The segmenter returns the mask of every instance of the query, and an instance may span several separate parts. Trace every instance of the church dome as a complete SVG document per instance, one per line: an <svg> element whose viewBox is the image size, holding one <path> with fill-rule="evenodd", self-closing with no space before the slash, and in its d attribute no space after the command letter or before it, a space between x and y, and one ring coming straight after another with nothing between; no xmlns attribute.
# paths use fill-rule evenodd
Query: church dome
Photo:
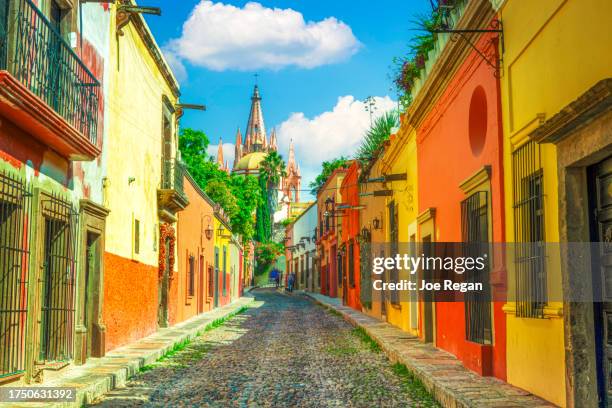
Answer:
<svg viewBox="0 0 612 408"><path fill-rule="evenodd" d="M265 158L267 154L264 152L254 152L246 155L240 159L234 168L234 172L258 172L260 164Z"/></svg>

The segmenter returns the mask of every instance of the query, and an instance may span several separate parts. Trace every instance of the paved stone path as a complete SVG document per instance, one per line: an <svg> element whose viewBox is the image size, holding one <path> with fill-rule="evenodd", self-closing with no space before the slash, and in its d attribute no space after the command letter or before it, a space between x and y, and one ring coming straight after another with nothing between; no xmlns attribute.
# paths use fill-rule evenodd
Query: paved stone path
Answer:
<svg viewBox="0 0 612 408"><path fill-rule="evenodd" d="M299 295L289 296L268 289L255 291L256 301L250 309L219 327L205 333L180 351L129 381L126 387L107 394L95 407L129 407L133 406L168 407L226 406L247 407L427 407L438 406L417 382L399 366L392 366L376 346L360 336L359 332L339 317Z"/></svg>

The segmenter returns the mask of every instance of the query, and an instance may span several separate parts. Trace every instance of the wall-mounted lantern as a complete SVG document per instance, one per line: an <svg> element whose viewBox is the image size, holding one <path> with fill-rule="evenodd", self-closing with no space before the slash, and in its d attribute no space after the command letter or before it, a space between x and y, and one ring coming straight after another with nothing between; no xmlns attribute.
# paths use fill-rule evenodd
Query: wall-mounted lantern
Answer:
<svg viewBox="0 0 612 408"><path fill-rule="evenodd" d="M211 222L213 218L209 215L207 215L202 218L202 226L207 220L208 222L206 228L204 229L204 233L205 237L209 240L211 240L214 232L214 229Z"/></svg>
<svg viewBox="0 0 612 408"><path fill-rule="evenodd" d="M372 224L374 229L377 230L381 228L381 220L377 217L373 219Z"/></svg>
<svg viewBox="0 0 612 408"><path fill-rule="evenodd" d="M334 200L332 197L328 197L325 201L325 205L326 213L330 213L330 215L333 211L334 204Z"/></svg>
<svg viewBox="0 0 612 408"><path fill-rule="evenodd" d="M221 224L218 229L218 236L220 236L220 237L224 235L225 227Z"/></svg>

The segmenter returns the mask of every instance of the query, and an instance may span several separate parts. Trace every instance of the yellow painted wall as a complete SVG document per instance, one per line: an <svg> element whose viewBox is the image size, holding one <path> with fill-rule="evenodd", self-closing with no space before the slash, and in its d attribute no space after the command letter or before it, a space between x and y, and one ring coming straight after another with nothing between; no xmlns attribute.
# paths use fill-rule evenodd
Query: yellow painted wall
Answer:
<svg viewBox="0 0 612 408"><path fill-rule="evenodd" d="M612 54L609 46L612 30L609 18L612 12L612 2L605 0L540 0L536 1L506 0L499 10L504 29L505 50L501 83L503 117L507 236L509 242L514 241L512 197L512 151L526 141L527 134L539 125L541 120L548 119L603 78L612 76ZM565 406L565 352L563 322L562 318L531 319L517 318L512 311L512 304L507 304L507 378L509 382L559 405ZM542 145L546 242L559 242L556 148L552 145ZM554 259L547 264L549 282L561 282L559 261ZM554 311L562 307L561 303L550 303L549 308ZM512 280L512 270L508 276Z"/></svg>
<svg viewBox="0 0 612 408"><path fill-rule="evenodd" d="M365 207L360 211L360 226L369 228L371 232L371 241L374 246L387 241L387 229L385 221L386 217L386 197L360 196L360 204ZM381 292L372 289L372 300L370 308L362 307L364 313L380 319L383 318L381 299ZM371 193L376 190L382 190L381 183L362 183L360 186L360 193ZM378 159L373 165L369 173L368 178L376 178L381 176L382 172L382 160ZM381 221L379 229L374 229L373 221L376 217ZM373 275L372 280L378 279L377 275Z"/></svg>
<svg viewBox="0 0 612 408"><path fill-rule="evenodd" d="M224 247L227 254L226 263L226 268L225 272L227 276L230 276L231 270L231 251L230 247L231 235L232 233L227 223L221 220L219 214L216 213L214 219L214 242L215 248L218 248L219 256L219 278L222 279L223 273L223 255ZM221 279L218 284L219 293L222 298L223 295L223 283ZM228 280L226 284L226 295L229 296L231 289L231 282ZM222 234L220 231L223 227ZM222 305L221 301L219 304Z"/></svg>
<svg viewBox="0 0 612 408"><path fill-rule="evenodd" d="M107 98L108 133L107 144L104 148L108 151L106 187L104 191L104 205L111 210L107 220L106 251L125 258L136 260L148 265L158 265L158 237L157 192L161 178L162 134L162 96L166 95L173 104L177 101L134 26L131 22L123 29L124 35L120 37L112 36L110 51L109 99ZM134 219L140 220L140 254L134 254ZM115 33L115 5L111 22L111 32Z"/></svg>
<svg viewBox="0 0 612 408"><path fill-rule="evenodd" d="M396 136L394 137L383 158L383 169L385 173L390 174L407 173L407 181L398 181L386 183L386 187L394 191L393 199L396 203L398 210L400 252L405 252L409 249L406 243L410 242L410 236L414 234L415 238L417 233L416 220L418 213L418 194L416 130L404 122ZM399 308L388 302L387 307L387 318L388 322L412 334L418 335L418 327L417 323L418 313L415 313L419 302L412 302L404 298L406 294L402 294ZM409 273L401 270L399 279L410 279ZM411 307L416 308L411 314Z"/></svg>

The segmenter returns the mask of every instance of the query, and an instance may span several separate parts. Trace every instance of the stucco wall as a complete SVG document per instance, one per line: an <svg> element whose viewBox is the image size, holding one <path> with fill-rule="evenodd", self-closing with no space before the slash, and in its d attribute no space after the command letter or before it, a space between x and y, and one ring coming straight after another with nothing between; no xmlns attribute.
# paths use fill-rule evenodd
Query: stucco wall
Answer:
<svg viewBox="0 0 612 408"><path fill-rule="evenodd" d="M205 231L208 226L213 226L214 211L212 205L202 195L201 191L190 178L184 177L184 188L190 204L178 214L177 233L178 259L178 270L176 282L177 290L176 297L170 301L176 304L177 312L176 321L179 322L187 319L201 312L210 310L212 306L212 293L207 293L208 267L212 266L214 261L214 240L212 235L210 241L205 235ZM195 257L195 287L194 296L189 296L188 291L189 278L188 273L190 255Z"/></svg>
<svg viewBox="0 0 612 408"><path fill-rule="evenodd" d="M600 80L612 76L612 55L609 51L609 39L612 35L609 16L612 11L612 3L604 0L550 0L542 2L524 2L520 0L506 0L500 9L505 35L504 74L501 79L504 144L504 160L506 167L506 217L508 225L513 225L512 198L512 151L524 142L528 134L544 120L551 117ZM563 319L520 319L511 313L507 315L508 333L508 381L563 407L566 403L565 354ZM559 241L557 156L555 145L545 143L541 146L544 180L544 205L546 242ZM550 279L561 280L559 265L551 265L547 269ZM513 228L507 228L507 241L514 241ZM548 305L560 308L561 304Z"/></svg>
<svg viewBox="0 0 612 408"><path fill-rule="evenodd" d="M157 330L158 280L158 268L123 258L107 252L104 257L105 265L103 320L106 326L106 347L107 351L136 340L152 333Z"/></svg>
<svg viewBox="0 0 612 408"><path fill-rule="evenodd" d="M490 192L488 203L491 213L491 242L503 242L504 237L502 160L501 151L501 126L499 114L499 92L498 83L491 68L473 51L462 64L444 92L417 131L419 191L418 195L419 212L435 207L435 241L440 242L461 242L461 201L467 197L459 185L487 165L491 165ZM465 340L465 308L462 302L437 302L435 306L436 312L436 345L454 354L462 360L467 367L482 374L488 374L489 370L483 346ZM493 303L492 311L493 333L493 361L491 374L502 379L506 379L506 340L504 314L501 310L503 303ZM479 89L483 90L486 100L486 134L481 151L473 150L470 139L470 125L469 120L473 97ZM477 44L483 49L490 47L491 39L485 35Z"/></svg>

